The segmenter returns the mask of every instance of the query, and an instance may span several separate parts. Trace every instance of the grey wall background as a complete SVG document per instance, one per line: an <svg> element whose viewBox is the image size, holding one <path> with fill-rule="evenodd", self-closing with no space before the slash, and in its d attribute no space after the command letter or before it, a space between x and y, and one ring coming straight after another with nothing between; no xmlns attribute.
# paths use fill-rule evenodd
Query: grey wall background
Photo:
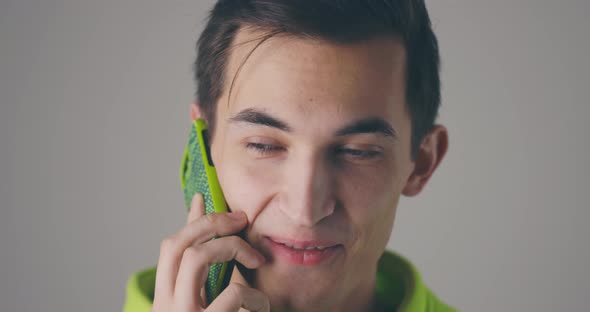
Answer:
<svg viewBox="0 0 590 312"><path fill-rule="evenodd" d="M178 179L178 169L189 126L188 106L194 91L191 69L195 42L212 1L105 0L101 1L45 0L1 0L0 13L0 311L119 311L124 301L126 279L133 271L156 264L160 240L178 230L184 223L185 214ZM440 121L450 129L450 152L424 192L419 197L402 199L390 247L412 259L435 294L464 311L585 311L590 287L589 209L587 204L590 179L590 124L588 98L590 86L589 1L544 1L535 0L499 1L448 0L427 2L440 44L443 63L443 104Z"/></svg>

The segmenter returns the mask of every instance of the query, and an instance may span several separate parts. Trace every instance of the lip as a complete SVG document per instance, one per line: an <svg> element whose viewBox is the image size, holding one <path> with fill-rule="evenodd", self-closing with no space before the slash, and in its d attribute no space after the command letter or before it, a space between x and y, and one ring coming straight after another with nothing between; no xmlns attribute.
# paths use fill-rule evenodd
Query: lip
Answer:
<svg viewBox="0 0 590 312"><path fill-rule="evenodd" d="M340 244L332 241L314 240L297 240L282 238L270 237L266 237L265 241L275 258L284 260L294 265L309 266L318 265L327 261L336 256L343 246Z"/></svg>

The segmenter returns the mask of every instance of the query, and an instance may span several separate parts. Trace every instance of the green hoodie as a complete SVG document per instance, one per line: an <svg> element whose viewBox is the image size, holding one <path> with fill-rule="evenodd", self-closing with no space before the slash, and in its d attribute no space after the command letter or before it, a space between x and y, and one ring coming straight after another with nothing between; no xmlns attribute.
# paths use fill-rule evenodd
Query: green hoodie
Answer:
<svg viewBox="0 0 590 312"><path fill-rule="evenodd" d="M419 273L409 261L400 255L390 251L386 251L379 261L376 284L377 301L381 311L416 312L451 312L456 310L441 301L423 284ZM156 267L152 267L133 274L129 279L127 285L127 296L123 312L150 312L154 295Z"/></svg>

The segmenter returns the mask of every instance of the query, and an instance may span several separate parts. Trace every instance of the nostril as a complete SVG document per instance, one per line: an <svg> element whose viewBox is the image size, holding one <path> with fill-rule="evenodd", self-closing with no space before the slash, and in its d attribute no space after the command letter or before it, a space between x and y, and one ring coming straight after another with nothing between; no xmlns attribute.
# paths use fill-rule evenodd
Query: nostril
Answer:
<svg viewBox="0 0 590 312"><path fill-rule="evenodd" d="M322 204L318 204L318 202L312 203L311 200L305 200L284 202L280 205L280 209L284 215L285 215L295 224L300 226L311 227L318 223L335 212L337 201L333 199L326 202L325 200Z"/></svg>

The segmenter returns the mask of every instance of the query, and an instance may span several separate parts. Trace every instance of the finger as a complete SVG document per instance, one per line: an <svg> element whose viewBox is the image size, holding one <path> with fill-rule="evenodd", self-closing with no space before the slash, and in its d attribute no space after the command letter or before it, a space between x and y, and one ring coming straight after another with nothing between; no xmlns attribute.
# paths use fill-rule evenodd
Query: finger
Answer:
<svg viewBox="0 0 590 312"><path fill-rule="evenodd" d="M234 259L245 266L250 269L254 269L265 263L265 259L263 255L244 240L237 236L229 236L225 237L221 237L203 244L197 248L201 253L205 255L204 260L207 261L207 266L217 263L227 262Z"/></svg>
<svg viewBox="0 0 590 312"><path fill-rule="evenodd" d="M179 232L167 238L161 243L159 260L157 266L155 291L156 289L156 294L161 294L165 296L171 296L174 292L175 284L183 253L190 245L198 245L210 240L216 236L223 236L233 234L238 232L247 225L247 220L244 212L237 212L235 213L218 213L205 215L200 217L186 226Z"/></svg>
<svg viewBox="0 0 590 312"><path fill-rule="evenodd" d="M204 215L204 198L202 194L198 193L196 193L193 197L191 201L190 208L187 218L187 224L188 224L199 218L200 216Z"/></svg>
<svg viewBox="0 0 590 312"><path fill-rule="evenodd" d="M247 218L244 212L238 211L239 212L223 213L216 213L206 214L196 219L183 228L177 235L178 241L183 250L191 244L196 244L196 245L207 242L213 238L235 234L241 231L248 223Z"/></svg>
<svg viewBox="0 0 590 312"><path fill-rule="evenodd" d="M270 312L270 304L268 298L265 294L258 290L242 285L236 283L232 283L220 294L206 310L207 311L237 311L241 308L247 309L248 311L259 312Z"/></svg>
<svg viewBox="0 0 590 312"><path fill-rule="evenodd" d="M204 308L207 304L207 297L205 288L203 288L205 287L201 288L200 294L201 302L205 304L202 305Z"/></svg>
<svg viewBox="0 0 590 312"><path fill-rule="evenodd" d="M256 268L264 263L264 259L261 254L242 239L236 236L230 236L213 240L198 247L191 246L184 251L179 269L174 291L175 298L184 306L188 308L197 303L201 305L203 304L199 296L199 290L205 286L209 267L214 264L218 263L227 262L234 259L239 262L250 268ZM231 274L231 271L226 274Z"/></svg>

